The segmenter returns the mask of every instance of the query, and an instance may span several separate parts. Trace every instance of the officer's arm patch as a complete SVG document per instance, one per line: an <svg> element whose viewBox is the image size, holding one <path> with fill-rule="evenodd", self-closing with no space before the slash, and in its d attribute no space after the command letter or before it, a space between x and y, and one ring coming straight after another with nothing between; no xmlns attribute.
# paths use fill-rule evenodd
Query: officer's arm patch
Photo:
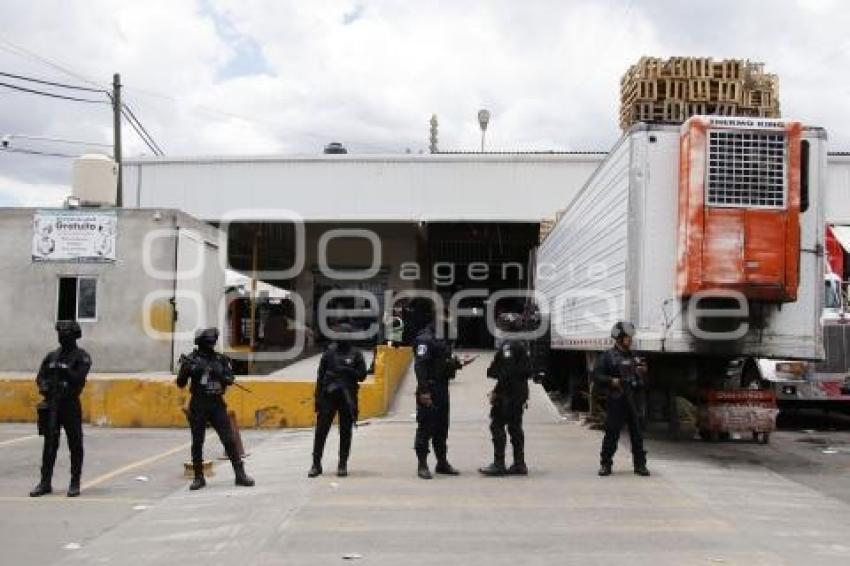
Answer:
<svg viewBox="0 0 850 566"><path fill-rule="evenodd" d="M426 344L421 344L416 348L416 353L417 357L424 357L428 352L428 348Z"/></svg>

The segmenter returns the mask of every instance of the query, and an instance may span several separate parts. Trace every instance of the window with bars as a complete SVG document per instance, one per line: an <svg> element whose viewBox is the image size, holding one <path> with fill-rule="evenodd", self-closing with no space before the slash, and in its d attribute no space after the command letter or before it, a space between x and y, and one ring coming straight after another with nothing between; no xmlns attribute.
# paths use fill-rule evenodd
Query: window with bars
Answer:
<svg viewBox="0 0 850 566"><path fill-rule="evenodd" d="M709 130L707 196L706 202L710 206L727 207L786 208L786 142L784 133L776 132Z"/></svg>

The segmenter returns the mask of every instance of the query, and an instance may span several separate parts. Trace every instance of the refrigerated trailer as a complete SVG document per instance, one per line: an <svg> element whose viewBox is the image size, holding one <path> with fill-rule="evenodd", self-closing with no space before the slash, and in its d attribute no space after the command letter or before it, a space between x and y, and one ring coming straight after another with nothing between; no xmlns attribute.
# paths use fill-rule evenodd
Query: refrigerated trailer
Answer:
<svg viewBox="0 0 850 566"><path fill-rule="evenodd" d="M647 355L651 382L676 386L725 371L728 364L743 357L817 361L824 353L820 319L823 291L824 231L823 192L826 151L826 131L789 120L708 116L696 116L682 125L636 124L621 139L567 208L537 251L534 284L538 302L549 312L552 351L563 353L572 377L586 378L598 352L611 347L610 328L618 320L632 321L636 328L633 347Z"/></svg>

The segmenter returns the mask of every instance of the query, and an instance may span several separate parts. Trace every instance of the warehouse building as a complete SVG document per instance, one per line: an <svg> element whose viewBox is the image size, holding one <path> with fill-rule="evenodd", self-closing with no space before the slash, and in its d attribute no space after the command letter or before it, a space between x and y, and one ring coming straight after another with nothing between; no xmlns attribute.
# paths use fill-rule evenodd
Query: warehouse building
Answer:
<svg viewBox="0 0 850 566"><path fill-rule="evenodd" d="M433 291L446 301L463 289L484 289L487 293L469 297L461 307L484 310L488 296L497 291L528 287L529 251L539 243L541 224L552 219L580 188L605 154L595 153L509 153L497 154L362 155L326 154L316 156L139 159L124 164L124 204L136 207L177 207L228 232L228 257L231 268L244 273L258 273L257 277L294 293L294 298L303 302L306 324L317 339L323 335L317 324L320 298L328 291L348 292L369 291L377 301L339 301L358 308L373 308L375 318L384 310L385 292ZM489 347L492 343L482 319L461 322L459 345ZM346 275L367 270L369 275L355 280Z"/></svg>

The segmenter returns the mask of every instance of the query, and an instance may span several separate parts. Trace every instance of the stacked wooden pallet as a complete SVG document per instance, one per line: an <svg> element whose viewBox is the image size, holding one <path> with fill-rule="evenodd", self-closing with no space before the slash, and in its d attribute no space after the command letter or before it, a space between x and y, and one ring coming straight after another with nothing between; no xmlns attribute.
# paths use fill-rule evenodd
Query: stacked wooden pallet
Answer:
<svg viewBox="0 0 850 566"><path fill-rule="evenodd" d="M541 220L539 228L539 237L538 242L542 243L554 227L556 220L552 218L546 218Z"/></svg>
<svg viewBox="0 0 850 566"><path fill-rule="evenodd" d="M565 209L561 209L556 212L556 216L553 218L545 218L541 220L539 228L539 242L542 243L545 238L546 238L563 215L565 213Z"/></svg>
<svg viewBox="0 0 850 566"><path fill-rule="evenodd" d="M621 97L620 126L624 131L637 122L654 122L681 123L691 116L699 114L747 116L776 118L780 117L778 94L778 79L776 75L764 72L764 64L735 59L714 61L710 58L674 57L666 60L650 57L642 57L636 64L631 66L621 79Z"/></svg>

